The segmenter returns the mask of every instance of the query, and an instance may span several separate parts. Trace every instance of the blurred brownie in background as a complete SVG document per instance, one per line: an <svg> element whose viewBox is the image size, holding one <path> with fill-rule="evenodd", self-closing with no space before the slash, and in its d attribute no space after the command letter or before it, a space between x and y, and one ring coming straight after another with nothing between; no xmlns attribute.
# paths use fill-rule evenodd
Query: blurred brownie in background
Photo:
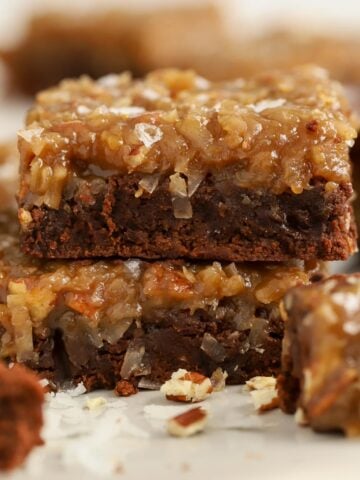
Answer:
<svg viewBox="0 0 360 480"><path fill-rule="evenodd" d="M84 16L68 15L61 13L48 13L31 19L23 38L12 50L3 51L0 55L9 69L10 76L9 85L11 89L17 88L25 93L32 94L43 88L53 85L67 77L75 77L85 74L96 77L112 72L118 72L135 69L130 54L132 38L128 33L136 27L131 25L135 20L132 16L119 11L105 14Z"/></svg>
<svg viewBox="0 0 360 480"><path fill-rule="evenodd" d="M158 67L186 67L198 69L202 73L218 72L213 60L216 53L221 54L225 44L225 33L218 10L214 6L203 5L191 7L159 9L152 9L146 12L136 12L129 10L120 10L97 13L93 12L87 15L59 13L49 13L36 16L31 19L21 41L11 49L4 51L0 54L8 68L10 74L9 85L31 95L44 88L54 85L64 78L78 77L83 74L96 78L111 73L120 73L127 70L138 76Z"/></svg>
<svg viewBox="0 0 360 480"><path fill-rule="evenodd" d="M10 74L9 85L31 94L55 84L64 78L71 78L86 74L96 78L111 73L120 73L126 69L136 76L141 76L157 68L190 68L212 80L226 80L241 77L248 78L261 71L276 68L291 68L298 65L312 63L326 68L334 79L353 84L360 83L360 63L358 59L360 38L343 38L334 31L334 36L307 33L299 28L297 32L284 29L279 30L275 21L273 29L269 28L268 32L248 35L240 22L236 29L227 23L221 9L210 4L181 7L153 8L145 10L123 9L88 12L86 16L79 13L68 14L61 10L57 13L43 13L31 18L20 41L0 54L8 68Z"/></svg>
<svg viewBox="0 0 360 480"><path fill-rule="evenodd" d="M307 33L299 27L296 33L286 29L270 31L264 35L260 34L241 41L233 38L220 61L224 63L224 71L229 78L240 76L247 78L261 71L272 68L282 68L286 69L305 64L316 64L329 71L331 77L347 84L360 84L360 60L358 54L360 46L360 37L343 38L335 32L333 36Z"/></svg>

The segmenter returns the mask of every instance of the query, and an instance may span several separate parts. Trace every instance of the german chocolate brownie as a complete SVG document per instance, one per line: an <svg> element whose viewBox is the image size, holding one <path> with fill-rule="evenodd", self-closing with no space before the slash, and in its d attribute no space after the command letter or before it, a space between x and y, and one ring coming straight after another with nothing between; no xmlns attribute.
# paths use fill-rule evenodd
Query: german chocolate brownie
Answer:
<svg viewBox="0 0 360 480"><path fill-rule="evenodd" d="M282 407L287 413L292 413L299 408L299 416L316 430L340 430L350 435L360 435L360 311L360 273L350 275L337 275L310 286L294 288L284 298L284 307L285 333L283 345L282 373L279 378L278 383Z"/></svg>
<svg viewBox="0 0 360 480"><path fill-rule="evenodd" d="M300 67L291 71L265 73L250 80L219 84L212 84L190 71L163 70L152 73L143 80L134 81L127 75L111 75L95 82L87 78L63 82L57 87L41 93L28 116L26 129L19 132L19 146L21 157L21 182L19 198L22 247L24 252L42 258L80 258L102 256L138 257L143 259L176 258L228 261L283 261L291 259L346 259L355 249L355 231L350 202L352 190L348 149L356 135L348 105L338 84L329 80L324 70L313 67Z"/></svg>
<svg viewBox="0 0 360 480"><path fill-rule="evenodd" d="M4 219L0 237L0 356L7 360L24 362L43 375L57 382L68 380L83 381L87 388L113 387L117 381L124 379L140 386L158 385L179 368L210 375L219 366L228 372L230 383L240 383L253 376L276 374L279 368L283 327L278 308L280 300L287 289L295 285L307 283L319 277L322 267L317 263L305 264L301 261L284 264L221 264L217 262L202 264L190 264L180 260L149 263L138 260L90 260L61 262L57 261L47 262L26 258L19 252L16 235L6 232L12 221Z"/></svg>

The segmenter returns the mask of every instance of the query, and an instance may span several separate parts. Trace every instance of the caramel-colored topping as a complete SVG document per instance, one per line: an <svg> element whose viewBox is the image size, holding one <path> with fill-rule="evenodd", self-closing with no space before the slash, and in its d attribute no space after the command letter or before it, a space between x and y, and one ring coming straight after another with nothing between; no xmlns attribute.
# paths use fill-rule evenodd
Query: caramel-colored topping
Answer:
<svg viewBox="0 0 360 480"><path fill-rule="evenodd" d="M348 149L356 135L351 122L347 103L338 84L329 80L326 73L321 68L306 66L287 72L275 72L263 74L248 81L238 80L227 83L211 83L190 71L166 70L152 72L143 80L132 80L128 74L112 75L93 81L86 77L63 81L59 86L38 94L36 104L28 115L26 129L19 132L19 148L22 157L20 200L39 205L43 203L58 209L64 186L72 176L86 174L98 175L142 173L146 181L139 187L138 196L143 189L155 189L159 178L151 177L150 188L148 175L161 174L170 176L170 189L174 200L181 204L184 219L191 217L191 193L207 172L217 172L232 166L231 177L238 186L252 188L266 188L278 193L289 190L297 194L310 187L314 178L334 183L350 182Z"/></svg>

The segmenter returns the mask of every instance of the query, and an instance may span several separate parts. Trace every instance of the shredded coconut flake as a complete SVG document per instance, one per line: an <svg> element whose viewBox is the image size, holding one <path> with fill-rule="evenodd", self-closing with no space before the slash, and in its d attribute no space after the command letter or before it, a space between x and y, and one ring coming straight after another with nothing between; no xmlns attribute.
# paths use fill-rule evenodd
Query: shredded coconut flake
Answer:
<svg viewBox="0 0 360 480"><path fill-rule="evenodd" d="M112 88L117 86L119 83L119 76L115 74L108 74L98 79L98 84L104 87Z"/></svg>
<svg viewBox="0 0 360 480"><path fill-rule="evenodd" d="M86 115L90 113L91 112L90 108L86 107L88 106L83 105L79 105L77 108L77 113L82 116L82 115Z"/></svg>
<svg viewBox="0 0 360 480"><path fill-rule="evenodd" d="M209 81L204 78L200 76L197 76L195 82L196 87L200 89L205 89L209 88L210 83L209 82Z"/></svg>
<svg viewBox="0 0 360 480"><path fill-rule="evenodd" d="M73 389L66 392L72 397L76 397L82 395L87 392L87 391L83 383L81 382Z"/></svg>
<svg viewBox="0 0 360 480"><path fill-rule="evenodd" d="M97 397L93 398L87 398L85 403L84 408L90 410L94 410L105 407L107 403L107 400L103 397Z"/></svg>
<svg viewBox="0 0 360 480"><path fill-rule="evenodd" d="M331 297L333 302L340 306L341 307L345 308L348 312L352 314L356 314L360 307L360 299L357 293L349 292L334 292ZM360 329L360 324L358 328Z"/></svg>
<svg viewBox="0 0 360 480"><path fill-rule="evenodd" d="M32 128L21 130L18 132L18 136L19 136L29 143L35 138L40 136L44 129L40 127L35 127L37 128Z"/></svg>
<svg viewBox="0 0 360 480"><path fill-rule="evenodd" d="M141 271L141 265L139 260L127 260L125 263L125 264L127 268L134 277L136 279L138 279L140 277Z"/></svg>
<svg viewBox="0 0 360 480"><path fill-rule="evenodd" d="M159 141L163 137L163 133L159 127L145 123L139 123L135 125L135 132L138 137L147 148L151 148L153 144Z"/></svg>
<svg viewBox="0 0 360 480"><path fill-rule="evenodd" d="M160 99L160 94L154 90L150 88L145 88L142 92L142 96L147 99L150 100L157 100L159 97Z"/></svg>
<svg viewBox="0 0 360 480"><path fill-rule="evenodd" d="M145 110L143 107L129 106L126 106L122 107L112 107L108 109L109 112L115 115L121 115L129 117L135 117L145 112Z"/></svg>
<svg viewBox="0 0 360 480"><path fill-rule="evenodd" d="M268 100L263 100L255 104L250 104L249 107L253 109L256 113L260 113L265 110L270 109L277 108L285 104L286 100L282 98L278 98L280 99Z"/></svg>

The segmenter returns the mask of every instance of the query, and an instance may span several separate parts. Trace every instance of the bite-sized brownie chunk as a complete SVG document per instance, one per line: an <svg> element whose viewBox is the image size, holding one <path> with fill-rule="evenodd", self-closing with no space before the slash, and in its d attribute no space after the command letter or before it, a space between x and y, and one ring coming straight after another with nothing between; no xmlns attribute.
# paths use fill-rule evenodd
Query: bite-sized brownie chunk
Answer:
<svg viewBox="0 0 360 480"><path fill-rule="evenodd" d="M283 344L282 371L278 381L281 403L284 411L292 414L298 408L304 421L308 422L314 429L319 431L340 430L349 435L360 435L360 277L360 273L351 275L336 275L313 285L291 289L284 299L285 334Z"/></svg>
<svg viewBox="0 0 360 480"><path fill-rule="evenodd" d="M8 218L0 236L0 354L4 359L23 362L57 382L70 379L76 382L82 380L89 389L104 387L111 388L122 378L140 386L159 385L179 368L210 375L218 366L229 373L229 383L240 383L256 375L272 375L279 371L283 325L279 313L279 302L285 292L294 285L308 283L322 274L323 266L315 262L290 262L286 264L222 264L217 262L194 264L179 260L148 263L140 260L91 260L62 262L56 261L46 262L22 256L18 248L16 235L3 233L11 222Z"/></svg>
<svg viewBox="0 0 360 480"><path fill-rule="evenodd" d="M330 81L323 70L313 67L302 67L289 72L270 72L246 81L212 84L189 71L164 70L152 73L143 80L133 80L127 75L105 77L96 82L87 78L63 82L57 87L39 94L35 105L28 115L26 129L19 132L19 146L21 157L21 183L19 196L23 251L36 257L51 258L78 258L113 255L151 259L163 258L216 259L222 261L280 261L292 259L346 259L355 249L355 231L350 203L352 192L348 149L356 135L348 105L338 84Z"/></svg>
<svg viewBox="0 0 360 480"><path fill-rule="evenodd" d="M43 444L40 434L43 423L42 407L44 400L44 395L43 390L36 376L22 366L16 364L9 370L4 364L0 363L0 470L9 470L21 465L32 449L35 447Z"/></svg>

